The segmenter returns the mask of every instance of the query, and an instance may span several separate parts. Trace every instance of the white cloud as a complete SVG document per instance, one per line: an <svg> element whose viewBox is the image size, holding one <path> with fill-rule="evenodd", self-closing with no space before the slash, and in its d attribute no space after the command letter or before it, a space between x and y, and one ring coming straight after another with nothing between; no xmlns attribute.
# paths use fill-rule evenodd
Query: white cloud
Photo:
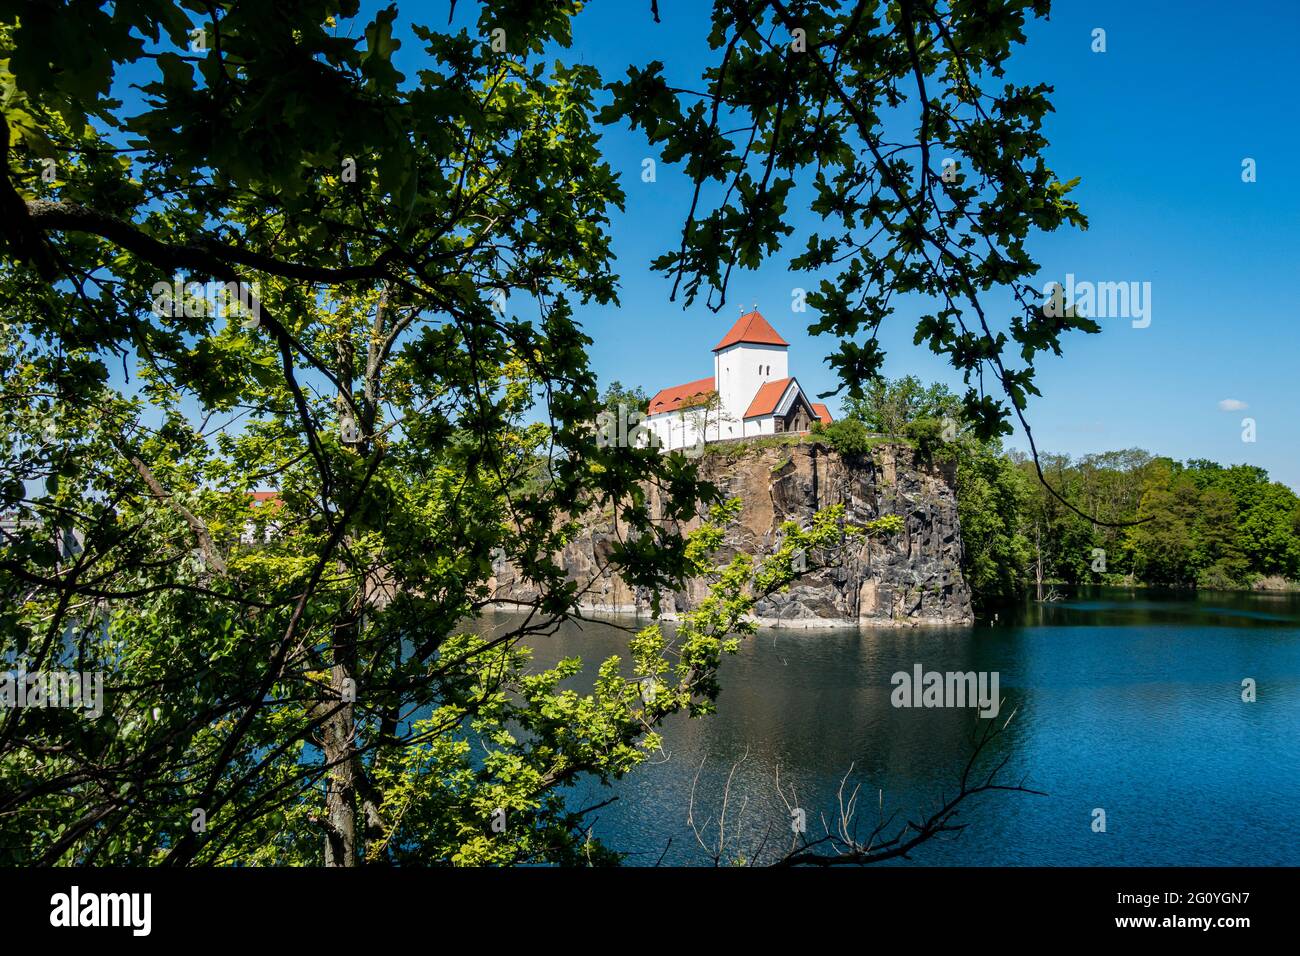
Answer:
<svg viewBox="0 0 1300 956"><path fill-rule="evenodd" d="M1218 406L1221 411L1229 412L1245 410L1249 407L1248 403L1235 399L1224 399L1219 402Z"/></svg>

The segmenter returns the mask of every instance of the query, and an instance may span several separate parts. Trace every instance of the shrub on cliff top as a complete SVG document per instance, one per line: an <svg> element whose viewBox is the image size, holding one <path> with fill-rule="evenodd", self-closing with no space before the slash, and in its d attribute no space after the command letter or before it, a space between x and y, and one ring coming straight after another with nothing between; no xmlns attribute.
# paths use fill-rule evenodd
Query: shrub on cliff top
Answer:
<svg viewBox="0 0 1300 956"><path fill-rule="evenodd" d="M846 456L858 456L868 453L872 445L872 436L863 423L855 419L842 419L827 424L815 423L812 429L813 433L825 439L840 454Z"/></svg>

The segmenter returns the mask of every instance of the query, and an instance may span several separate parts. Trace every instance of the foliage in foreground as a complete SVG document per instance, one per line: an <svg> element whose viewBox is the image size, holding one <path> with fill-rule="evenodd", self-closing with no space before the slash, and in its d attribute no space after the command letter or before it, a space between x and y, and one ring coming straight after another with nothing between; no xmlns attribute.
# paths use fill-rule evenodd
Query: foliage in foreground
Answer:
<svg viewBox="0 0 1300 956"><path fill-rule="evenodd" d="M1047 87L1007 84L1002 67L1042 0L1008 0L945 12L922 0L842 6L717 0L709 28L715 59L701 76L670 82L653 62L608 85L591 66L564 63L579 7L568 0L462 2L455 27L402 22L394 5L363 19L348 0L278 4L139 2L0 3L0 319L9 326L0 345L0 511L16 519L0 532L0 656L34 670L103 671L110 679L105 716L93 722L65 709L11 708L0 717L0 836L11 859L22 863L454 861L601 858L555 795L567 778L625 772L635 761L623 688L609 672L594 697L568 698L559 685L573 665L537 676L524 671L524 648L575 613L579 591L555 558L587 511L613 511L623 538L608 557L625 581L651 589L673 587L699 560L673 528L714 496L681 457L598 445L590 427L602 407L573 303L617 304L609 225L624 199L618 174L601 155L597 121L630 123L701 191L659 265L719 309L734 265L753 268L786 246L809 280L815 330L837 340L833 363L853 396L880 368L877 331L897 297L919 292L937 303L916 334L971 381L987 369L1011 406L969 389L963 411L992 435L1034 395L1033 358L1089 322L1041 313L1027 237L1084 219L1044 160ZM706 709L721 635L705 624L675 647L667 701ZM495 600L488 583L504 561L526 586L522 624L484 639L461 623ZM810 190L821 226L794 240L784 212L797 189ZM249 314L204 299L209 282L256 306ZM1012 316L999 322L980 301L995 289L1012 294ZM506 838L487 845L485 811L507 815ZM643 668L660 669L653 633L637 646ZM249 493L271 485L279 497L249 512ZM731 624L734 591L713 622ZM942 175L939 157L956 159L958 178Z"/></svg>

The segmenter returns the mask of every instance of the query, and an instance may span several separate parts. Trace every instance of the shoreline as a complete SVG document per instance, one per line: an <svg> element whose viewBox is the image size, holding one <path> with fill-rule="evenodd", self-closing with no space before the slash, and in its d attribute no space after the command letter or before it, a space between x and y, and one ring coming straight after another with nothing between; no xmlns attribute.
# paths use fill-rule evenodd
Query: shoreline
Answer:
<svg viewBox="0 0 1300 956"><path fill-rule="evenodd" d="M747 618L761 629L780 630L818 631L848 628L894 630L911 629L973 628L980 623L975 617L956 620L916 619L861 619L806 617L784 619L751 615ZM616 605L582 604L577 607L578 613L623 618L644 619L647 623L662 622L676 623L682 616L676 612L662 612L657 618L633 605ZM515 605L494 603L487 607L493 613L518 613Z"/></svg>

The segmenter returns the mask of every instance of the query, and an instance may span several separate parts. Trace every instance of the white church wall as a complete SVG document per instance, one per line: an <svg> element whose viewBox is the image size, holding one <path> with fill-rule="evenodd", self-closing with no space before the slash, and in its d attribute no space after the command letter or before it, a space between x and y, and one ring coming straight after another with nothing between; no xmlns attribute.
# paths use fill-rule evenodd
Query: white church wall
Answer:
<svg viewBox="0 0 1300 956"><path fill-rule="evenodd" d="M724 410L739 424L759 388L765 383L789 377L787 347L746 343L739 343L715 353L715 381Z"/></svg>
<svg viewBox="0 0 1300 956"><path fill-rule="evenodd" d="M645 418L641 424L655 434L659 447L666 450L676 450L698 444L700 436L699 415L666 412ZM769 436L776 434L775 425L776 416L772 414L745 419L738 418L731 422L719 422L712 412L708 424L706 441L714 441L732 438Z"/></svg>
<svg viewBox="0 0 1300 956"><path fill-rule="evenodd" d="M655 444L660 447L664 447L668 438L666 427L666 415L653 415L645 418L640 422L641 426L651 431L655 437Z"/></svg>
<svg viewBox="0 0 1300 956"><path fill-rule="evenodd" d="M684 414L675 411L662 413L647 417L642 424L654 430L661 448L668 450L679 449L698 444L701 430L699 419L702 414L688 412ZM715 418L716 413L710 413L710 420L708 424L708 440L716 440L718 430Z"/></svg>
<svg viewBox="0 0 1300 956"><path fill-rule="evenodd" d="M776 435L775 423L777 418L788 414L798 394L798 390L792 389L783 397L775 413L745 419L737 416L732 421L719 421L717 412L709 412L705 441L732 439ZM640 424L655 434L658 446L666 450L674 450L696 445L700 438L702 413L683 413L672 411L646 417Z"/></svg>

